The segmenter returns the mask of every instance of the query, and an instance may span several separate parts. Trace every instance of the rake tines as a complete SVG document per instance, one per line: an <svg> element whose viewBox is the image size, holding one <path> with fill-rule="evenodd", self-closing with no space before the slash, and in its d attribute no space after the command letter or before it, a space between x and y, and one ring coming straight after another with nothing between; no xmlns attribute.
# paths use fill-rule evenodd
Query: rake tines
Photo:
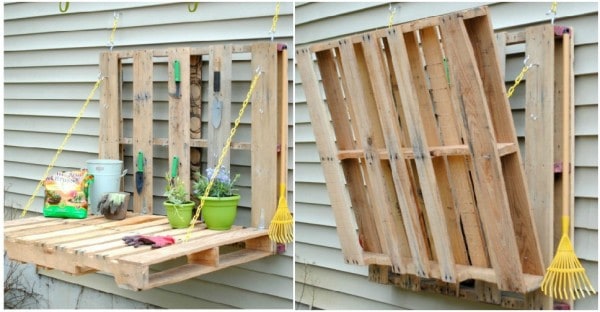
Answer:
<svg viewBox="0 0 600 312"><path fill-rule="evenodd" d="M553 298L557 298L562 300L579 299L585 297L585 293L591 295L595 293L594 289L585 273L585 269L582 266L573 249L568 235L563 235L558 246L557 252L546 273L541 285L541 289L543 293Z"/></svg>

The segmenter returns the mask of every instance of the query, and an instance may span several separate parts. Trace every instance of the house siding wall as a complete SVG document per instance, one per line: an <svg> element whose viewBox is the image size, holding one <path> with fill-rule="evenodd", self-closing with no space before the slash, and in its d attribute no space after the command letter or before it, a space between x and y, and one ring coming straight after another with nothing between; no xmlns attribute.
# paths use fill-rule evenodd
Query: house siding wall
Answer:
<svg viewBox="0 0 600 312"><path fill-rule="evenodd" d="M401 290L396 287L367 282L368 268L344 264L333 216L316 147L300 76L296 71L295 84L296 162L295 166L296 252L296 299L298 308L389 309L485 309L498 307L447 297ZM598 288L598 67L598 4L594 2L559 4L555 24L573 26L575 33L575 198L575 250L596 289ZM297 47L388 26L389 3L374 2L332 3L310 2L296 2L295 7L295 38ZM494 31L516 31L532 25L551 22L545 14L550 7L550 3L528 3L518 2L496 3L463 3L451 2L435 3L404 2L395 4L397 9L394 22L398 23L488 4ZM518 89L511 100L517 135L522 138L524 134L524 93ZM518 74L522 66L522 55L510 55L506 65L506 76L509 81ZM576 301L575 309L598 309L597 295Z"/></svg>
<svg viewBox="0 0 600 312"><path fill-rule="evenodd" d="M201 47L218 44L244 44L271 40L269 34L276 2L200 2L196 12L190 14L187 3L125 2L90 3L86 2L71 2L67 13L59 13L57 1L31 3L4 3L4 166L5 206L22 209L29 198L98 77L100 52L107 51L115 12L120 13L114 40L114 50L152 49L174 47ZM38 270L43 275L78 285L82 285L158 307L179 308L291 308L293 295L293 250L289 245L286 253L209 274L199 278L138 293L119 289L112 277L101 274L72 277L58 272ZM77 169L85 166L86 160L98 158L99 106L99 93L97 91L52 171ZM240 191L243 197L237 223L249 225L250 181L249 154L238 152L231 155L232 171L242 173ZM239 109L251 80L249 55L236 57L233 74L233 110ZM293 46L293 4L282 1L274 40ZM162 173L167 171L167 153L158 151L155 155L164 158L155 162L154 213L162 213ZM155 66L155 102L167 103L166 95L167 69L165 64ZM166 129L166 109L160 109L155 112L155 132ZM250 118L246 115L236 136L242 140L250 140ZM29 210L31 215L41 212L43 199L40 191ZM131 68L124 65L124 81L131 86ZM130 151L124 165L132 173L132 161ZM290 89L293 69L291 55L289 62ZM125 184L126 190L133 191L133 184ZM289 167L291 177L293 160L290 156ZM293 145L289 144L289 154L293 155ZM293 112L290 95L289 112ZM294 128L290 118L290 132ZM77 308L87 308L84 303ZM288 198L294 196L290 190Z"/></svg>

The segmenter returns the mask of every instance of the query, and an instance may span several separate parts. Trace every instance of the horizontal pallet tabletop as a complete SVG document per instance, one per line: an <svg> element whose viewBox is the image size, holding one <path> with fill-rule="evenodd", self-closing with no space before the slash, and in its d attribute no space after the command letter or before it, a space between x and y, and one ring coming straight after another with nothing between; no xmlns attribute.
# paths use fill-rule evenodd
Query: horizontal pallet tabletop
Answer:
<svg viewBox="0 0 600 312"><path fill-rule="evenodd" d="M101 216L92 216L86 219L60 219L40 217L34 217L9 221L4 223L4 244L9 258L19 261L33 263L40 266L73 274L81 274L99 271L113 274L119 287L135 290L143 290L174 283L235 265L255 260L272 255L267 229L233 226L230 230L222 231L210 230L202 223L197 223L188 240L185 240L187 229L172 229L165 216L129 214L127 218L119 221L109 220ZM147 245L136 247L127 245L121 238L131 235L169 235L175 238L176 243L165 247L154 249ZM150 269L152 265L163 263L187 255L187 263L159 272ZM219 247L241 243L245 243L243 248L221 255Z"/></svg>

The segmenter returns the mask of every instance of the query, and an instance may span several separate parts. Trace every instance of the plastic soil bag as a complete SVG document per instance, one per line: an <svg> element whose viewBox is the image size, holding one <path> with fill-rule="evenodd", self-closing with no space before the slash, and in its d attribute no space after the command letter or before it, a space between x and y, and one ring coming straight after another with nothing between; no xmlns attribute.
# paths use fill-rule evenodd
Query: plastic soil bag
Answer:
<svg viewBox="0 0 600 312"><path fill-rule="evenodd" d="M88 190L90 185L93 181L93 175L88 174L87 169L83 169L77 171L59 172L47 178L44 183L45 189L45 197L43 211L44 217L68 218L81 219L86 218L88 214Z"/></svg>

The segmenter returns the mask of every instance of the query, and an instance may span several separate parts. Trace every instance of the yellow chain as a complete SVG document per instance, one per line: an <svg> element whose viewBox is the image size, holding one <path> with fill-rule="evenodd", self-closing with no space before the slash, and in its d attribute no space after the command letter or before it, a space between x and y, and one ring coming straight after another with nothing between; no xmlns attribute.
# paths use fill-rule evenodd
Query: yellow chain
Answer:
<svg viewBox="0 0 600 312"><path fill-rule="evenodd" d="M190 238L193 228L199 217L202 209L205 203L205 198L208 196L216 178L220 170L226 155L229 150L233 136L234 136L240 123L242 117L246 108L249 104L250 98L256 86L258 79L262 73L258 69L257 72L254 76L252 81L248 92L236 119L234 122L234 126L231 130L229 136L226 141L223 148L212 175L201 199L200 203L192 220L189 227L186 235L185 240L186 241Z"/></svg>
<svg viewBox="0 0 600 312"><path fill-rule="evenodd" d="M110 49L112 52L112 49L114 45L114 40L117 27L118 23L119 15L120 14L115 12L114 15L112 30L111 34L109 38Z"/></svg>
<svg viewBox="0 0 600 312"><path fill-rule="evenodd" d="M393 23L396 12L396 7L392 8L391 2L389 8L390 13L388 21L388 28L392 28Z"/></svg>
<svg viewBox="0 0 600 312"><path fill-rule="evenodd" d="M530 56L527 56L524 61L524 66L519 74L515 79L515 81L513 85L508 89L507 94L507 98L510 98L514 92L515 89L520 83L526 73L534 64L527 64L529 57Z"/></svg>
<svg viewBox="0 0 600 312"><path fill-rule="evenodd" d="M100 77L96 82L93 88L87 98L83 106L80 110L77 116L68 130L66 135L56 152L41 180L39 182L35 190L32 194L25 206L25 207L20 217L24 217L32 204L34 200L36 195L39 191L50 172L54 166L59 156L63 150L72 134L77 124L81 118L95 92L98 88L101 82L104 78Z"/></svg>
<svg viewBox="0 0 600 312"><path fill-rule="evenodd" d="M278 22L280 8L280 4L278 1L276 4L275 13L273 17L272 22L271 28L269 32L271 35L271 41L273 41L273 37L276 31L277 24Z"/></svg>
<svg viewBox="0 0 600 312"><path fill-rule="evenodd" d="M553 2L549 11L545 14L551 16L551 23L554 24L554 20L557 12L557 1L553 1Z"/></svg>

